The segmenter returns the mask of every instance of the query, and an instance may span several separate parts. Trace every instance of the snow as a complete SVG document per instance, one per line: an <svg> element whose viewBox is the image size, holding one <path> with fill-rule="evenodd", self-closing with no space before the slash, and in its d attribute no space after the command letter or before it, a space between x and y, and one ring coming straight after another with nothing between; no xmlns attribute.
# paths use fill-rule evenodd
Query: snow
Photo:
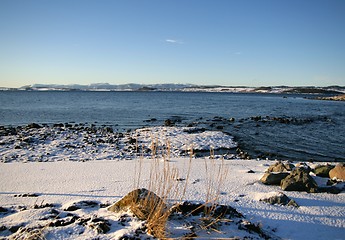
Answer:
<svg viewBox="0 0 345 240"><path fill-rule="evenodd" d="M158 146L166 146L168 143L172 149L181 151L187 151L191 149L200 150L209 150L216 147L219 148L234 148L238 145L234 141L232 136L226 135L225 133L217 131L206 131L202 129L190 127L152 127L150 128L145 128L136 130L134 135L138 135L138 140L140 144L148 145L153 142L157 142ZM197 133L192 133L195 131Z"/></svg>
<svg viewBox="0 0 345 240"><path fill-rule="evenodd" d="M69 128L53 128L45 126L45 127L34 129L21 129L18 134L14 135L2 136L0 139L0 161L7 162L18 161L22 162L43 161L52 161L71 160L76 161L99 160L107 160L132 158L134 154L143 155L135 150L138 144L152 150L152 143L165 148L169 145L170 154L173 156L179 156L182 151L186 151L192 148L196 150L210 150L211 147L216 148L234 148L238 145L233 139L233 137L221 132L213 131L206 131L191 127L155 127L138 129L135 131L121 135L114 133L106 128L84 127L82 131L80 126ZM131 148L128 142L133 139Z"/></svg>
<svg viewBox="0 0 345 240"><path fill-rule="evenodd" d="M180 200L199 201L203 202L216 197L219 204L230 205L244 215L244 219L233 219L234 222L222 223L218 230L196 229L199 239L212 238L229 238L233 237L259 239L264 238L256 233L239 229L239 223L244 226L250 222L258 225L274 239L344 239L345 219L345 191L338 194L295 192L283 192L298 203L299 208L268 204L259 200L283 191L277 186L264 185L258 181L272 162L267 160L213 159L209 157L191 158L172 154L171 158L136 156L129 160L114 157L115 151L99 160L96 153L88 153L90 161L69 161L70 153L59 148L57 141L65 141L76 144L81 142L77 136L81 132L48 141L43 141L34 146L35 151L20 149L20 157L10 161L8 157L6 163L0 163L0 206L9 212L0 213L0 227L5 226L7 230L0 231L0 236L7 237L13 234L7 229L19 225L34 228L40 225L45 227L39 232L47 239L89 239L97 237L101 239L119 239L126 235L133 235L141 229L144 223L129 213L113 213L98 204L112 204L134 189L140 187L150 188L150 172L155 168L160 169L168 165L170 169L177 169L179 181L174 181L180 194L169 197L169 204ZM152 144L152 138L161 145L169 142L172 149L185 149L193 142L193 148L210 149L210 146L236 147L232 137L219 132L207 132L187 133L185 128L156 127L147 129L139 129L128 134L125 142L132 137L136 137L137 144L146 145ZM190 232L190 222L201 220L192 217L188 217L182 220L174 219L168 222L168 230L172 236L178 238L181 234ZM55 151L54 157L46 162L27 162L28 156L45 150L51 152ZM45 226L50 221L73 219L73 215L80 217L75 222L65 226L57 227ZM95 226L98 218L110 223L110 230L106 233L97 233ZM94 146L102 157L113 145L100 144ZM0 153L3 158L12 152L2 144ZM71 212L63 210L72 205L77 205L81 208ZM85 152L74 152L76 159L83 158ZM88 206L81 201L92 201L99 206ZM29 193L35 193L38 197L19 197ZM325 180L314 176L319 184L325 184ZM34 208L47 204L54 207ZM150 236L142 234L143 239ZM36 131L47 131L47 129L40 129ZM54 217L54 210L59 214ZM210 185L212 190L209 196Z"/></svg>

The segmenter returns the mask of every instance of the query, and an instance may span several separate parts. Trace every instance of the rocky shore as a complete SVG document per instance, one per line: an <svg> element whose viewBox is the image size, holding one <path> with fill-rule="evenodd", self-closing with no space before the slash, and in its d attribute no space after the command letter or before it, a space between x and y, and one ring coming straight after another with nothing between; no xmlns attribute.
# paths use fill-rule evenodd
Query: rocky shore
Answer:
<svg viewBox="0 0 345 240"><path fill-rule="evenodd" d="M324 100L339 101L345 101L345 95L343 94L341 95L340 95L329 97L322 97L316 98L319 100Z"/></svg>
<svg viewBox="0 0 345 240"><path fill-rule="evenodd" d="M163 126L148 127L119 132L108 126L98 126L91 124L62 123L50 125L33 123L25 126L11 127L0 126L0 174L2 178L0 185L0 239L58 239L151 239L167 237L189 239L195 238L266 239L338 239L345 225L344 205L345 173L345 164L277 161L251 159L247 153L239 149L237 143L231 135L222 131L226 125L233 124L237 120L216 117L209 120L202 120L183 126L175 119L166 120ZM256 116L242 121L264 124L304 125L316 120L282 117ZM173 187L175 195L166 195L163 190Z"/></svg>
<svg viewBox="0 0 345 240"><path fill-rule="evenodd" d="M150 157L154 155L158 157L165 155L172 157L188 156L193 152L192 154L199 154L203 152L209 155L210 147L214 151L221 149L225 158L235 158L234 154L227 152L237 147L237 144L230 135L217 131L207 131L206 129L195 127L179 127L169 126L142 128L131 131L123 132L116 132L110 127L98 127L94 125L80 124L55 124L51 126L33 123L26 126L12 127L0 127L0 161L5 162L40 162L63 161L116 160L129 160L138 157Z"/></svg>

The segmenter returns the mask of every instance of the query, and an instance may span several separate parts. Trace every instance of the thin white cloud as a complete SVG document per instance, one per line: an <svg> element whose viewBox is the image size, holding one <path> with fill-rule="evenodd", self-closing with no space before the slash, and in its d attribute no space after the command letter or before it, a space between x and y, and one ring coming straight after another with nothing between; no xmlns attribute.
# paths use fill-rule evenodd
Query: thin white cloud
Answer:
<svg viewBox="0 0 345 240"><path fill-rule="evenodd" d="M242 52L234 52L235 55L242 55Z"/></svg>
<svg viewBox="0 0 345 240"><path fill-rule="evenodd" d="M172 39L166 39L165 42L173 44L184 44L184 42L180 40Z"/></svg>

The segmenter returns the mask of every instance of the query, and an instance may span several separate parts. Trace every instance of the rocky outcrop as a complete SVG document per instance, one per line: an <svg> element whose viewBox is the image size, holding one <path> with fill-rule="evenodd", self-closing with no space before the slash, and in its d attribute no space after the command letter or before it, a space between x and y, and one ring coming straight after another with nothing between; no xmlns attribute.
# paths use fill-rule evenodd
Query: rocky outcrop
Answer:
<svg viewBox="0 0 345 240"><path fill-rule="evenodd" d="M339 163L341 164L336 165L333 169L329 171L329 176L331 179L335 179L343 181L345 181L345 164L343 163Z"/></svg>
<svg viewBox="0 0 345 240"><path fill-rule="evenodd" d="M279 186L282 180L288 176L290 174L287 172L281 172L275 173L271 172L269 173L265 173L263 177L260 180L263 184L268 185L277 185Z"/></svg>
<svg viewBox="0 0 345 240"><path fill-rule="evenodd" d="M332 165L319 165L317 166L312 170L315 174L316 176L321 177L328 178L329 176L329 172L335 167Z"/></svg>
<svg viewBox="0 0 345 240"><path fill-rule="evenodd" d="M282 180L280 185L283 191L300 191L313 192L317 192L318 187L316 183L313 178L309 175L309 170L308 170L304 168L295 168L286 178Z"/></svg>
<svg viewBox="0 0 345 240"><path fill-rule="evenodd" d="M288 172L292 170L295 166L293 164L289 163L284 163L280 161L274 164L270 165L268 169L267 168L266 172Z"/></svg>

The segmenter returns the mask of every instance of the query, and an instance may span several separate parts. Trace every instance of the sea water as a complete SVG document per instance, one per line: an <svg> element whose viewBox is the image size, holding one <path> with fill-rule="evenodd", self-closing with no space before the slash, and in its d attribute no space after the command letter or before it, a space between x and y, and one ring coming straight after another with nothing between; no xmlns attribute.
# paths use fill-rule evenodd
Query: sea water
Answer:
<svg viewBox="0 0 345 240"><path fill-rule="evenodd" d="M272 158L305 161L345 161L345 102L323 101L308 99L312 96L300 95L232 93L186 92L103 92L81 91L0 91L0 124L7 126L19 126L34 122L42 124L67 123L84 123L111 126L118 132L145 126L162 125L166 119L179 119L181 125L187 125L191 123L201 123L205 126L210 122L209 126L212 126L212 119L219 117L226 119L234 118L232 122L228 124L221 123L221 130L233 135L243 149L249 152L252 157L262 156ZM292 120L285 123L284 119Z"/></svg>

